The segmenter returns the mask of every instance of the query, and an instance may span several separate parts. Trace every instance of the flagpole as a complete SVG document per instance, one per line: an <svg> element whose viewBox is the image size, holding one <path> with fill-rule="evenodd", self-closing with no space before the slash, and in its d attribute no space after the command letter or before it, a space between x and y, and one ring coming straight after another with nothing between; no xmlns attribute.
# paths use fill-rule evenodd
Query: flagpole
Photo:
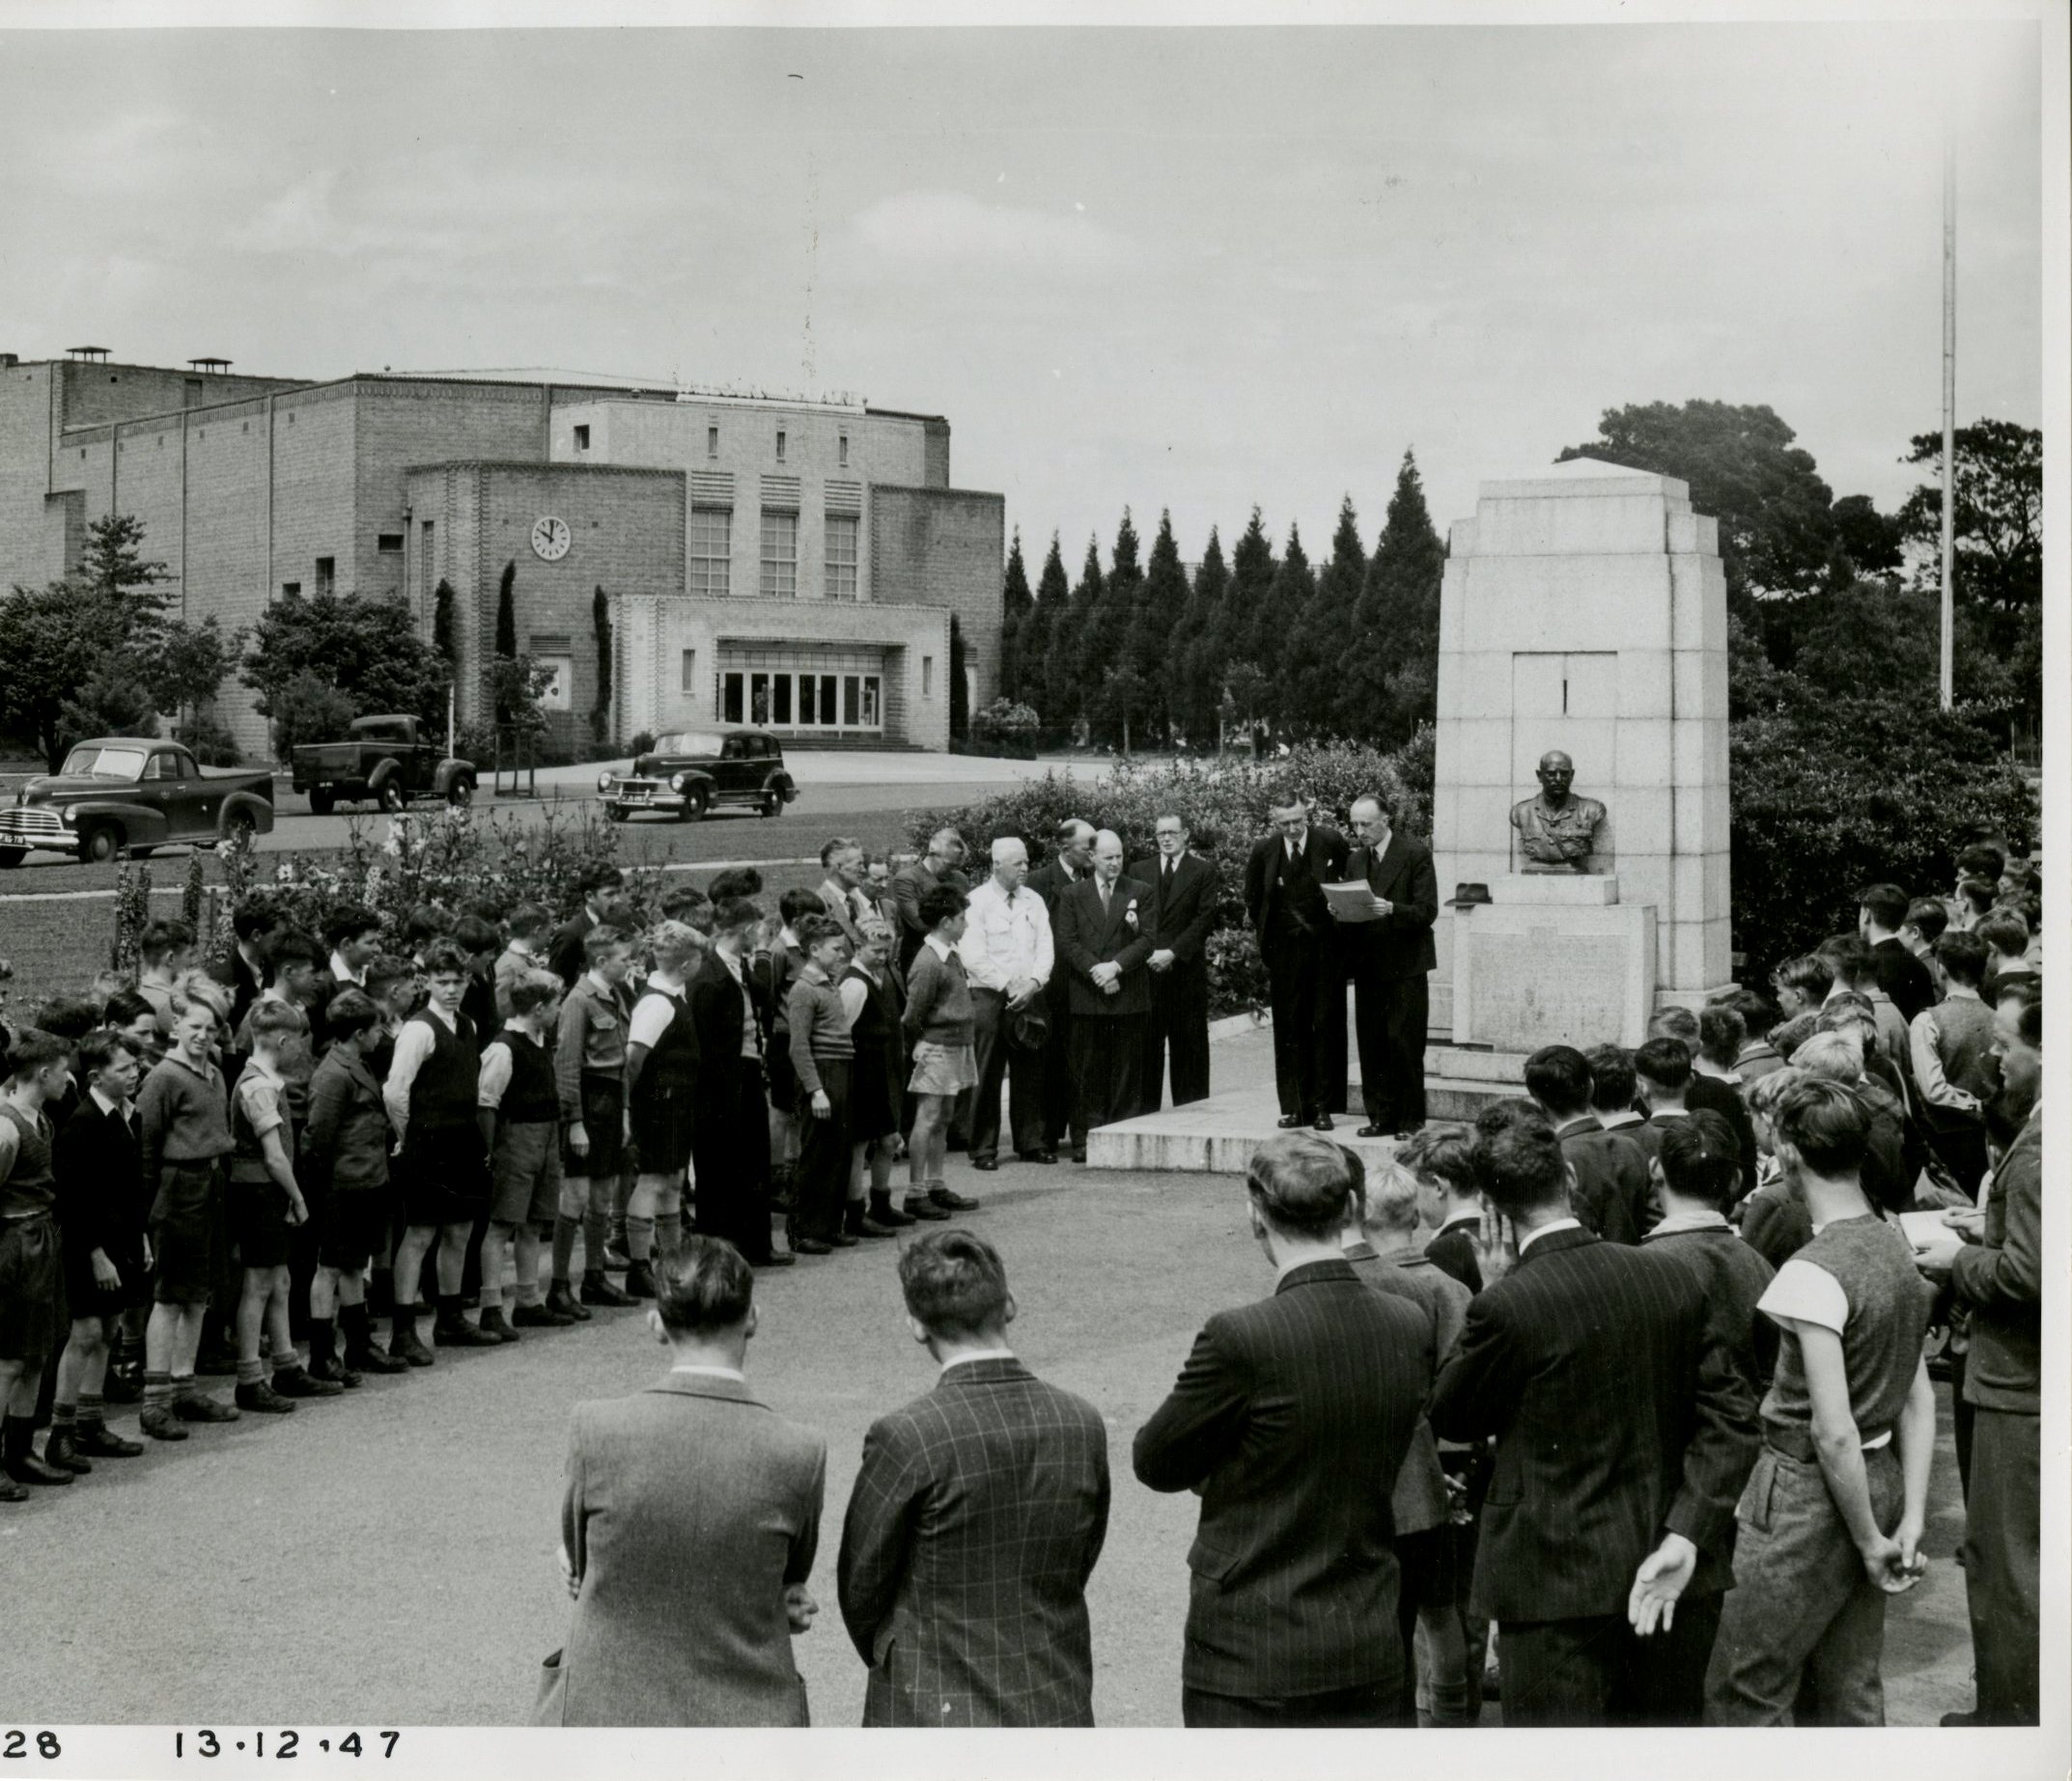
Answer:
<svg viewBox="0 0 2072 1781"><path fill-rule="evenodd" d="M1943 449L1941 522L1940 705L1945 711L1953 704L1953 606L1955 327L1955 154L1953 127L1946 115L1944 137L1943 193Z"/></svg>

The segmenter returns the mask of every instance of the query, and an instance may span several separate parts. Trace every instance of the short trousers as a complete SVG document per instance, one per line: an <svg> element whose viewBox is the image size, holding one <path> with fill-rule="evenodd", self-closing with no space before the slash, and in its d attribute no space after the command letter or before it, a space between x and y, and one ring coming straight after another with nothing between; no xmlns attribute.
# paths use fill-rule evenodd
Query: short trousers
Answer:
<svg viewBox="0 0 2072 1781"><path fill-rule="evenodd" d="M70 1317L74 1320L112 1317L125 1309L150 1303L150 1271L143 1264L143 1232L139 1230L101 1238L105 1253L118 1271L119 1283L113 1288L103 1289L96 1281L92 1263L93 1245L84 1234L74 1234L61 1227L61 1265Z"/></svg>
<svg viewBox="0 0 2072 1781"><path fill-rule="evenodd" d="M927 1095L955 1096L979 1082L973 1044L944 1045L923 1040L915 1044L912 1054L912 1069L908 1084L909 1093Z"/></svg>
<svg viewBox="0 0 2072 1781"><path fill-rule="evenodd" d="M585 1075L581 1084L582 1122L589 1148L580 1155L569 1146L564 1132L562 1165L565 1174L602 1179L617 1177L622 1167L626 1146L624 1088L620 1078Z"/></svg>
<svg viewBox="0 0 2072 1781"><path fill-rule="evenodd" d="M187 1306L206 1306L211 1300L213 1286L228 1271L228 1243L222 1165L214 1161L170 1161L163 1164L149 1224L156 1274L154 1295L156 1302Z"/></svg>
<svg viewBox="0 0 2072 1781"><path fill-rule="evenodd" d="M387 1253L394 1197L386 1186L361 1189L333 1189L328 1199L320 1239L320 1264L348 1273L368 1266L375 1258Z"/></svg>
<svg viewBox="0 0 2072 1781"><path fill-rule="evenodd" d="M681 1175L691 1155L692 1102L689 1094L681 1092L672 1094L635 1094L632 1106L633 1141L638 1154L638 1167L643 1174Z"/></svg>
<svg viewBox="0 0 2072 1781"><path fill-rule="evenodd" d="M478 1126L470 1124L423 1129L408 1127L398 1172L403 1185L403 1222L413 1227L471 1224L486 1211L490 1196L490 1179Z"/></svg>
<svg viewBox="0 0 2072 1781"><path fill-rule="evenodd" d="M0 1358L33 1364L42 1362L58 1343L58 1302L61 1268L59 1229L49 1214L0 1221Z"/></svg>
<svg viewBox="0 0 2072 1781"><path fill-rule="evenodd" d="M499 1128L491 1168L492 1188L489 1215L493 1222L506 1224L549 1223L556 1217L563 1176L557 1121L506 1124Z"/></svg>
<svg viewBox="0 0 2072 1781"><path fill-rule="evenodd" d="M241 1267L248 1269L286 1266L289 1257L288 1199L285 1190L273 1181L242 1181L234 1179L228 1183L227 1208L230 1239L238 1248Z"/></svg>

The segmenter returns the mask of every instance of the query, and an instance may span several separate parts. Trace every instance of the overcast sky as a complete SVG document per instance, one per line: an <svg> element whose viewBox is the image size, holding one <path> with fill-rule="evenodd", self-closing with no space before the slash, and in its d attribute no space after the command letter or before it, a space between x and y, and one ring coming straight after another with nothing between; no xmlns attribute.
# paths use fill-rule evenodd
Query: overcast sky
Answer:
<svg viewBox="0 0 2072 1781"><path fill-rule="evenodd" d="M0 165L9 169L0 262L0 348L38 357L90 340L142 363L220 353L243 371L319 377L378 368L534 367L861 393L875 404L948 415L956 484L1002 491L1033 559L1058 528L1071 568L1130 504L1147 540L1166 506L1190 560L1216 522L1229 543L1256 502L1276 537L1296 518L1316 556L1349 490L1371 546L1404 449L1414 447L1439 524L1470 512L1478 480L1530 472L1617 404L1702 397L1775 406L1835 488L1893 506L1918 477L1898 465L1909 434L1940 427L1940 109L1947 77L1960 149L1959 414L2040 424L2039 34L2032 23L1903 25L1106 30L8 33L0 36Z"/></svg>

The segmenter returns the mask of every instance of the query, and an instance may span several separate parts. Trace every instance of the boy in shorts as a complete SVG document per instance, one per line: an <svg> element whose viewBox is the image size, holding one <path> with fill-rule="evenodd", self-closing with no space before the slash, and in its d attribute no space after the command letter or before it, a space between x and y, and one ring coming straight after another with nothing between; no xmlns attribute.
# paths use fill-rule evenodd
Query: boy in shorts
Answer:
<svg viewBox="0 0 2072 1781"><path fill-rule="evenodd" d="M628 1021L618 992L630 965L630 942L620 930L605 923L590 930L581 941L586 969L576 978L559 1011L554 1069L563 1132L563 1183L555 1234L550 1305L567 1310L574 1229L580 1224L584 1246L584 1269L579 1301L582 1306L630 1307L636 1300L608 1282L603 1254L629 1131L624 1084Z"/></svg>
<svg viewBox="0 0 2072 1781"><path fill-rule="evenodd" d="M903 1215L914 1219L943 1222L950 1214L931 1197L942 1185L948 1132L959 1097L977 1082L974 1042L974 1007L959 947L966 926L966 894L951 884L938 882L920 894L917 913L928 931L909 968L907 999L901 1021L911 1057L911 1071L907 1084L913 1115L909 1144L910 1185Z"/></svg>
<svg viewBox="0 0 2072 1781"><path fill-rule="evenodd" d="M204 996L189 992L177 1002L172 1049L148 1076L137 1100L141 1168L145 1188L153 1196L148 1227L155 1266L154 1303L147 1327L142 1429L147 1435L170 1442L188 1438L184 1424L236 1421L238 1409L198 1392L194 1382L196 1360L215 1284L227 1268L223 1161L234 1149L224 1081L211 1057L219 1025L216 1013Z"/></svg>
<svg viewBox="0 0 2072 1781"><path fill-rule="evenodd" d="M490 1199L488 1174L476 1115L479 1052L471 1023L459 1008L468 981L468 957L453 940L437 939L426 951L428 1002L403 1025L384 1087L384 1102L398 1134L404 1231L396 1249L393 1272L394 1308L389 1350L415 1366L433 1365L434 1356L418 1338L416 1294L425 1257L435 1241L438 1306L433 1340L440 1347L497 1347L501 1339L467 1322L462 1312L462 1278L470 1233Z"/></svg>
<svg viewBox="0 0 2072 1781"><path fill-rule="evenodd" d="M302 1147L302 1176L320 1214L318 1270L311 1291L311 1376L353 1388L363 1373L393 1374L407 1371L407 1363L387 1353L374 1343L366 1299L370 1261L387 1251L391 1200L388 1160L393 1136L379 1085L366 1058L381 1033L381 1015L371 998L355 987L336 991L325 1014L331 1045L319 1064L311 1086L311 1110ZM339 1356L337 1338L344 1333L344 1357Z"/></svg>
<svg viewBox="0 0 2072 1781"><path fill-rule="evenodd" d="M70 1485L73 1470L37 1459L32 1448L38 1397L45 1362L56 1344L60 1264L53 1126L43 1109L67 1088L72 1052L70 1043L37 1029L25 1028L14 1034L8 1047L8 1075L0 1094L0 1406L5 1408L0 1427L0 1500L20 1501L29 1493L20 1487Z"/></svg>
<svg viewBox="0 0 2072 1781"><path fill-rule="evenodd" d="M527 972L503 988L500 995L509 1010L500 1032L482 1053L476 1101L483 1144L490 1158L491 1192L487 1238L483 1249L481 1328L507 1342L519 1339L514 1324L523 1327L565 1327L576 1320L543 1303L538 1268L541 1227L551 1229L558 1212L562 1182L559 1147L559 1103L549 1034L554 1031L562 988L559 979L544 968ZM504 1261L507 1243L512 1256L512 1282L504 1285ZM513 1303L508 1321L502 1301L507 1295Z"/></svg>
<svg viewBox="0 0 2072 1781"><path fill-rule="evenodd" d="M294 1173L295 1138L288 1086L281 1070L283 1053L307 1028L299 1011L280 1000L262 997L248 1014L245 1030L252 1052L231 1097L231 1124L234 1146L229 1166L230 1231L239 1252L242 1278L238 1319L238 1351L236 1402L238 1409L272 1414L292 1412L297 1398L338 1395L342 1383L313 1378L299 1363L290 1330L289 1231L307 1222L310 1211ZM270 1336L274 1378L267 1382L261 1334Z"/></svg>

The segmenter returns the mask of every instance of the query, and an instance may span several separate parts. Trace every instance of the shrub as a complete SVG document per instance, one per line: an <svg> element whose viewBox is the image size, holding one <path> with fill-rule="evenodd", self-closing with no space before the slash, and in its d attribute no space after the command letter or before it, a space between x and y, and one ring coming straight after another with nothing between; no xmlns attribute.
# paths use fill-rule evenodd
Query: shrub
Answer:
<svg viewBox="0 0 2072 1781"><path fill-rule="evenodd" d="M653 750L656 740L655 733L644 730L635 734L628 742L626 751L635 757Z"/></svg>
<svg viewBox="0 0 2072 1781"><path fill-rule="evenodd" d="M200 765L217 766L237 765L241 758L235 738L225 727L211 718L196 717L175 728L175 737L186 746Z"/></svg>
<svg viewBox="0 0 2072 1781"><path fill-rule="evenodd" d="M334 685L306 669L292 676L273 692L270 701L276 749L281 760L289 760L295 746L337 739L346 736L356 712L351 699Z"/></svg>

